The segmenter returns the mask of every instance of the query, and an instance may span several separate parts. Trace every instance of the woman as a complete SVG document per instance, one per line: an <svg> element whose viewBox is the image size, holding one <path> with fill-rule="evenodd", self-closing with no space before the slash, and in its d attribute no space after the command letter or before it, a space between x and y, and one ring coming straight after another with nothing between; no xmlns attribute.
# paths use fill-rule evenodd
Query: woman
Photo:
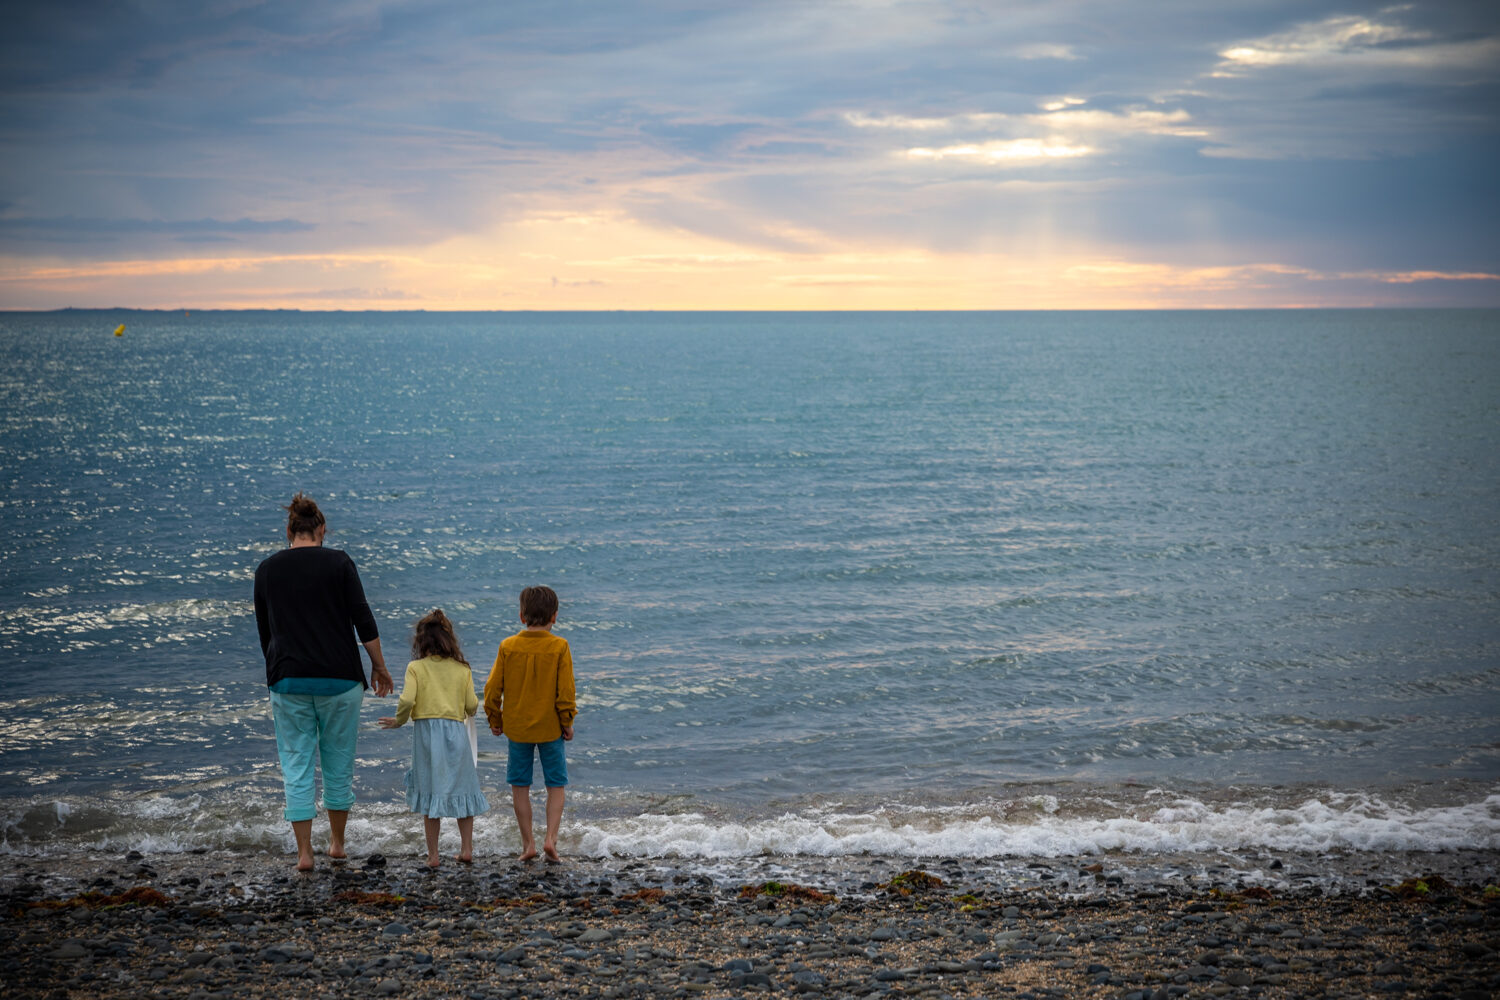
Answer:
<svg viewBox="0 0 1500 1000"><path fill-rule="evenodd" d="M287 538L290 546L264 560L255 571L254 603L261 647L264 655L286 800L285 818L291 822L297 847L299 872L314 868L310 831L315 813L314 764L321 764L325 805L330 825L329 857L345 858L344 832L353 798L352 782L357 733L366 680L354 634L370 656L374 693L382 698L393 690L393 682L383 660L377 628L352 559L341 550L322 548L327 523L314 501L299 492L288 506Z"/></svg>

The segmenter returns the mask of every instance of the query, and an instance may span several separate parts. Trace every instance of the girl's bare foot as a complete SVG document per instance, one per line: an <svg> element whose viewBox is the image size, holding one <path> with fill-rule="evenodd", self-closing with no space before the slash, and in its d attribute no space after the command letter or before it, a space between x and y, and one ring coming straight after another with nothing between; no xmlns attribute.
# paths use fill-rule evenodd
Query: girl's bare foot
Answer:
<svg viewBox="0 0 1500 1000"><path fill-rule="evenodd" d="M343 842L331 843L326 853L330 859L339 860L345 860L347 856Z"/></svg>
<svg viewBox="0 0 1500 1000"><path fill-rule="evenodd" d="M311 872L314 868L314 859L310 851L307 854L299 853L297 867L297 871L302 872Z"/></svg>
<svg viewBox="0 0 1500 1000"><path fill-rule="evenodd" d="M462 852L455 856L455 860L466 865L472 863L472 852Z"/></svg>
<svg viewBox="0 0 1500 1000"><path fill-rule="evenodd" d="M429 855L426 865L429 869L435 869L440 867L441 861L440 857L436 855Z"/></svg>
<svg viewBox="0 0 1500 1000"><path fill-rule="evenodd" d="M548 862L553 864L560 863L561 859L554 844L544 843L543 848L545 854Z"/></svg>
<svg viewBox="0 0 1500 1000"><path fill-rule="evenodd" d="M538 857L538 853L534 844L525 846L522 852L519 856L518 860L524 862L528 862Z"/></svg>

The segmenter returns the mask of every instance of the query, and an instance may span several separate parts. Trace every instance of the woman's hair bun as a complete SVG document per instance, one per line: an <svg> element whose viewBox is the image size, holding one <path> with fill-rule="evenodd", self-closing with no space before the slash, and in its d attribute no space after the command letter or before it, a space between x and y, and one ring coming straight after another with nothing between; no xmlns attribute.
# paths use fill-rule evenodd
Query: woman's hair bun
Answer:
<svg viewBox="0 0 1500 1000"><path fill-rule="evenodd" d="M313 499L299 491L284 509L288 512L288 534L292 536L316 534L317 529L325 525L325 518Z"/></svg>

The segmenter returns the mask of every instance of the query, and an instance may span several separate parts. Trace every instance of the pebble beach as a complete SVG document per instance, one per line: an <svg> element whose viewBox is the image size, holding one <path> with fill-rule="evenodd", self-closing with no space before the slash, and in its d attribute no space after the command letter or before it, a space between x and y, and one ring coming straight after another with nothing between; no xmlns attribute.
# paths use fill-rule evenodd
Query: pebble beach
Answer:
<svg viewBox="0 0 1500 1000"><path fill-rule="evenodd" d="M489 857L425 872L418 857L354 857L299 876L282 857L131 853L121 856L54 858L8 856L0 864L5 930L0 956L7 996L121 998L147 995L202 1000L249 997L578 998L719 997L1089 997L1152 1000L1199 997L1442 997L1477 1000L1500 992L1500 872L1494 852L1428 856L1429 873L1363 872L1336 882L1286 871L1275 889L1252 884L1228 871L1173 878L1109 856L982 865L965 859L843 859L802 866L797 881L772 879L750 862L740 883L639 860L592 859L545 866Z"/></svg>

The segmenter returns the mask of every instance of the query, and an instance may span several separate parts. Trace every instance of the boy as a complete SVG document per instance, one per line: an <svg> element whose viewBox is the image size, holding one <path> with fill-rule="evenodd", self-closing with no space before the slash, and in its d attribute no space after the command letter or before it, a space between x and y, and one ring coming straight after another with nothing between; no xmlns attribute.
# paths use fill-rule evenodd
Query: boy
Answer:
<svg viewBox="0 0 1500 1000"><path fill-rule="evenodd" d="M520 595L520 619L526 629L502 641L484 691L484 708L493 735L506 735L510 743L507 776L522 840L521 862L536 858L530 794L535 756L540 755L547 793L544 850L549 863L560 862L556 846L568 778L563 744L574 737L573 721L576 714L575 691L570 650L566 639L550 634L558 612L558 595L546 585L523 588Z"/></svg>

